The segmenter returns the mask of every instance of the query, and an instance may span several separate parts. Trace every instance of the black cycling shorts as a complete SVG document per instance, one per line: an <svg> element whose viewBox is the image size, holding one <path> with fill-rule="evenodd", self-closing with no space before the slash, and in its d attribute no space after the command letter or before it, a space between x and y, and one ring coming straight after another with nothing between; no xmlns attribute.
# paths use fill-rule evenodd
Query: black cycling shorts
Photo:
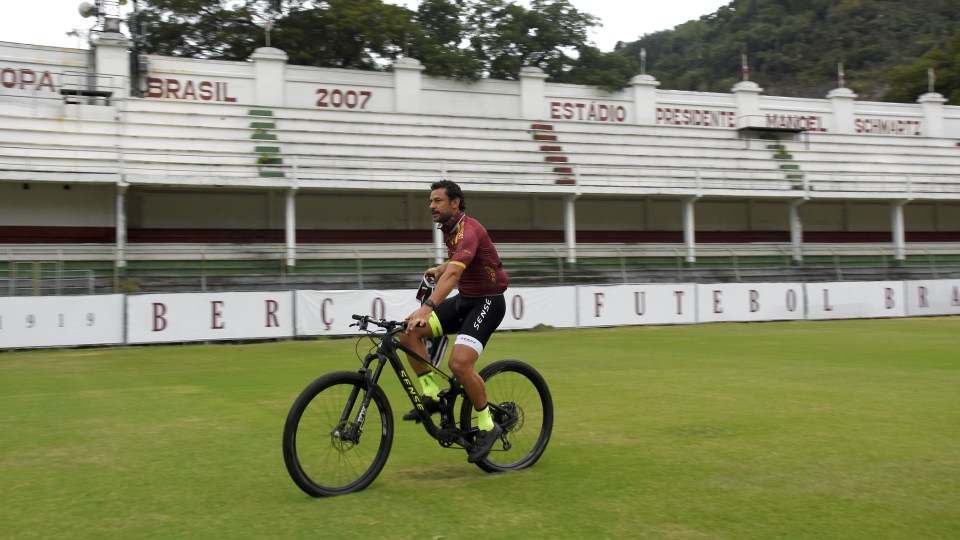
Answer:
<svg viewBox="0 0 960 540"><path fill-rule="evenodd" d="M475 349L478 354L482 353L484 347L493 333L497 329L505 315L505 300L503 294L491 296L477 297L464 297L459 295L447 299L438 305L431 317L431 322L434 337L446 334L459 333L454 345L463 344Z"/></svg>

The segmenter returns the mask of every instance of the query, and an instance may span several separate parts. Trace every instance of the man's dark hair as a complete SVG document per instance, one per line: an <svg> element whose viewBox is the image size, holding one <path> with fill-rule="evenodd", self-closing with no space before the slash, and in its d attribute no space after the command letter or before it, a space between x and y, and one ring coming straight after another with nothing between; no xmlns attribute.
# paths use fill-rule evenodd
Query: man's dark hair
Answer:
<svg viewBox="0 0 960 540"><path fill-rule="evenodd" d="M445 180L436 181L430 185L431 191L438 189L444 189L447 196L451 202L455 199L460 198L460 203L459 208L462 212L466 210L465 197L462 190L459 185L452 181L444 179Z"/></svg>

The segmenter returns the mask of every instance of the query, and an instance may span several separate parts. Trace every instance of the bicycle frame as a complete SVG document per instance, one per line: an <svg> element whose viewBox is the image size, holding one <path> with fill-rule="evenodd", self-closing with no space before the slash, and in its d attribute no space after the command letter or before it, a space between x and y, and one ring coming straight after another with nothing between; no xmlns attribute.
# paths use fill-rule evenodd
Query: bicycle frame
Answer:
<svg viewBox="0 0 960 540"><path fill-rule="evenodd" d="M430 362L399 342L390 331L381 336L376 352L368 354L364 359L360 372L373 386L377 386L381 375L387 363L391 365L412 405L417 412L428 434L446 448L455 444L469 449L476 434L476 430L463 431L457 427L453 409L457 396L467 397L464 390L456 379L437 368ZM397 353L398 349L403 351L409 358L422 364L448 383L449 389L441 390L439 397L440 405L440 425L436 424L423 406L421 397ZM342 437L358 443L363 420L372 395L368 388L364 393L363 399L352 429ZM341 424L346 421L358 395L359 389L355 389L348 400L341 418ZM375 360L377 364L371 373L371 365Z"/></svg>

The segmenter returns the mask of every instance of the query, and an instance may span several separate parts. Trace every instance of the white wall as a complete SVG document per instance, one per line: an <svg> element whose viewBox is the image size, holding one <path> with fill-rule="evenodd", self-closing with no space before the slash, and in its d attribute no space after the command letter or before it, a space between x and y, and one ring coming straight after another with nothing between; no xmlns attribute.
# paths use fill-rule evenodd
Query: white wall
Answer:
<svg viewBox="0 0 960 540"><path fill-rule="evenodd" d="M115 194L116 188L112 186L34 182L0 182L0 225L41 226L67 226L110 227L115 225ZM30 189L23 189L25 184Z"/></svg>
<svg viewBox="0 0 960 540"><path fill-rule="evenodd" d="M131 343L159 343L354 334L352 314L399 320L410 314L418 305L411 290L314 291L121 295L66 297L0 297L0 349L12 348ZM922 281L885 282L672 284L647 284L532 288L514 287L505 292L507 311L501 329L530 329L542 324L560 328L810 319L814 320L945 315L960 315L960 280L928 280Z"/></svg>

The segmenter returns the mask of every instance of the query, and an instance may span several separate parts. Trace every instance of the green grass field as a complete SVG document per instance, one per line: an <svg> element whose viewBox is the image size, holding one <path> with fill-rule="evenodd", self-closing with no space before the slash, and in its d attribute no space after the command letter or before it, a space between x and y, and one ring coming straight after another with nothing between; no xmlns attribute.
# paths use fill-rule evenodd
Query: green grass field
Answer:
<svg viewBox="0 0 960 540"><path fill-rule="evenodd" d="M550 384L557 410L553 438L542 459L531 469L509 474L488 474L465 462L465 452L441 448L418 427L398 420L409 407L395 380L384 379L398 422L393 451L382 475L364 492L331 499L312 499L301 492L287 476L280 451L282 426L289 406L305 384L326 371L357 368L354 339L262 343L0 352L0 538L474 538L714 538L735 539L956 538L960 532L960 317L947 318L705 325L509 333L495 335L483 359L521 358L535 365Z"/></svg>

